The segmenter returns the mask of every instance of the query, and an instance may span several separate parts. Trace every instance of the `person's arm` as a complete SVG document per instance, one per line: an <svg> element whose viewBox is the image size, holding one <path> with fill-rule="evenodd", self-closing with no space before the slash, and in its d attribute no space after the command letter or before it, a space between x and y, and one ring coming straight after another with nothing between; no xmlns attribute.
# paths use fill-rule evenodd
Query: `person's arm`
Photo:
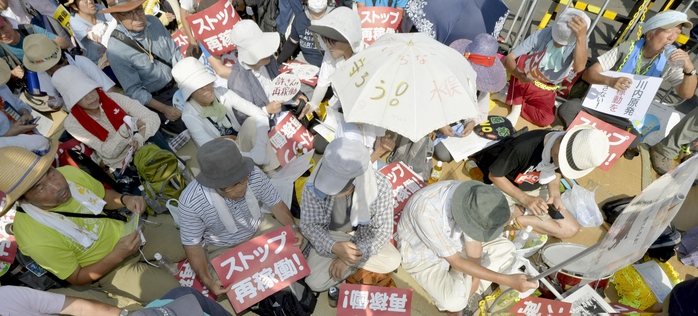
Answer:
<svg viewBox="0 0 698 316"><path fill-rule="evenodd" d="M547 204L552 204L559 210L565 209L565 208L561 200L560 185L562 175L556 172L556 176L554 180L547 184L548 192L549 196L548 199Z"/></svg>
<svg viewBox="0 0 698 316"><path fill-rule="evenodd" d="M684 75L683 79L679 85L675 87L676 92L681 98L688 99L692 98L695 94L696 90L696 86L698 82L698 77L695 75ZM670 61L682 60L684 65L682 71L685 73L689 73L695 69L695 67L689 55L685 51L680 49L676 49L672 54L669 60Z"/></svg>
<svg viewBox="0 0 698 316"><path fill-rule="evenodd" d="M366 226L360 225L353 238L357 247L362 253L362 261L368 260L373 255L379 252L384 245L388 243L394 230L394 218L392 190L388 179L381 175L382 179L376 179L378 188L379 194L375 201L369 206L371 214L370 219L370 224Z"/></svg>
<svg viewBox="0 0 698 316"><path fill-rule="evenodd" d="M186 126L189 131L190 135L194 141L197 147L201 147L204 144L216 138L209 134L209 130L206 124L211 124L208 122L203 120L199 117L192 115L186 114L181 117ZM192 106L188 104L184 106Z"/></svg>
<svg viewBox="0 0 698 316"><path fill-rule="evenodd" d="M601 64L597 62L587 69L582 76L582 79L590 84L599 84L606 85L617 90L626 90L629 85L623 86L624 81L632 80L624 77L619 77L615 78L603 75L602 73L603 71Z"/></svg>
<svg viewBox="0 0 698 316"><path fill-rule="evenodd" d="M191 27L189 23L186 18L190 15L189 11L182 7L181 9L180 7L180 13L182 24L182 29L184 33L187 37L190 44L190 45L194 45L197 46L199 42L195 39L191 30Z"/></svg>
<svg viewBox="0 0 698 316"><path fill-rule="evenodd" d="M582 17L574 16L573 19L568 22L569 27L571 28L576 37L575 47L573 55L573 72L579 72L584 70L588 58L587 47L587 38L586 34L588 25L586 25L586 21Z"/></svg>
<svg viewBox="0 0 698 316"><path fill-rule="evenodd" d="M232 67L228 66L225 65L222 60L220 56L215 56L211 55L211 56L207 58L208 61L211 66L216 74L221 77L227 79L231 73Z"/></svg>
<svg viewBox="0 0 698 316"><path fill-rule="evenodd" d="M293 37L289 37L289 40L286 41L283 46L280 53L279 54L277 60L279 63L283 63L288 61L296 52L299 46L299 42L298 40L294 40Z"/></svg>
<svg viewBox="0 0 698 316"><path fill-rule="evenodd" d="M467 256L467 260L471 262L476 265L481 266L482 252L482 243L478 241L472 240L474 241L465 241L465 252ZM481 279L475 276L472 276L472 281L471 286L470 295L473 295L479 287L480 280Z"/></svg>
<svg viewBox="0 0 698 316"><path fill-rule="evenodd" d="M495 176L490 172L489 177L493 184L494 184L505 193L519 201L526 207L530 210L536 214L544 214L547 209L547 202L537 197L532 196L523 191L516 186L504 176Z"/></svg>
<svg viewBox="0 0 698 316"><path fill-rule="evenodd" d="M104 159L115 159L123 153L130 144L130 137L123 137L121 133L127 134L125 125L119 128L114 135L109 135L105 141L102 141L85 129L77 120L73 115L69 115L64 122L64 127L75 139L96 150L98 155Z"/></svg>
<svg viewBox="0 0 698 316"><path fill-rule="evenodd" d="M141 135L145 141L156 134L160 127L160 121L158 116L156 113L142 105L137 101L129 97L119 93L108 93L109 97L113 99L116 103L120 105L125 112L130 116L135 118L145 123L145 127L137 132Z"/></svg>
<svg viewBox="0 0 698 316"><path fill-rule="evenodd" d="M59 45L62 49L68 49L72 46L70 42L59 36L58 36L52 40Z"/></svg>
<svg viewBox="0 0 698 316"><path fill-rule="evenodd" d="M330 213L324 207L329 207L329 203L324 199L320 199L313 191L312 187L306 185L303 189L301 203L301 219L300 224L302 233L314 247L319 254L324 255L329 255L333 253L332 249L336 242L329 234Z"/></svg>
<svg viewBox="0 0 698 316"><path fill-rule="evenodd" d="M125 207L129 210L135 214L141 215L145 211L146 205L144 198L141 196L131 195L127 195L119 193L113 190L105 190L105 195L104 199L107 203L104 208L108 210L116 210Z"/></svg>
<svg viewBox="0 0 698 316"><path fill-rule="evenodd" d="M520 292L525 292L538 286L537 283L527 281L526 275L522 274L505 275L500 273L495 272L462 257L458 252L452 255L444 258L450 265L454 269L472 277L473 280L478 279L490 281L502 285L508 286L513 288Z"/></svg>
<svg viewBox="0 0 698 316"><path fill-rule="evenodd" d="M116 244L110 253L97 262L84 267L78 266L66 280L72 284L79 286L89 284L97 280L106 274L115 266L123 261L127 257L136 252L141 242L140 234L135 230L134 232L121 238Z"/></svg>
<svg viewBox="0 0 698 316"><path fill-rule="evenodd" d="M201 244L197 244L189 246L184 245L185 254L190 265L196 274L201 280L204 285L217 296L228 292L231 289L223 286L220 280L213 278L212 274L211 274L205 252Z"/></svg>
<svg viewBox="0 0 698 316"><path fill-rule="evenodd" d="M68 296L66 296L63 308L60 312L60 314L79 316L91 316L96 315L115 316L119 316L122 310L118 307L106 304L95 300L91 300Z"/></svg>
<svg viewBox="0 0 698 316"><path fill-rule="evenodd" d="M300 231L299 227L295 226L295 221L290 211L286 205L283 201L282 201L270 207L270 209L275 218L284 226L292 226L294 235L296 242L292 245L300 247L302 243L304 238Z"/></svg>

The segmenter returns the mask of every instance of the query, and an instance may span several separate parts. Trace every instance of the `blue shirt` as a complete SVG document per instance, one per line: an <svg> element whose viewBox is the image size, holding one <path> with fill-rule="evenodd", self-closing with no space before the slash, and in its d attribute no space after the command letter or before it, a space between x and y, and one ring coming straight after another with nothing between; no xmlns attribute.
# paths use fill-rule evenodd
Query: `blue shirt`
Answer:
<svg viewBox="0 0 698 316"><path fill-rule="evenodd" d="M367 7L376 6L380 6L389 7L389 1L391 0L357 0L354 2L358 3L362 3L366 5ZM407 5L408 1L409 0L392 0L392 7L395 8L403 8Z"/></svg>
<svg viewBox="0 0 698 316"><path fill-rule="evenodd" d="M106 47L99 43L92 40L87 37L88 29L95 25L85 20L77 14L71 16L69 23L73 31L75 38L83 45L86 57L93 61L95 64L98 63L99 59L106 51ZM102 23L110 21L113 19L110 13L102 14L97 13L95 16L98 23ZM99 4L95 4L97 11L103 10L106 8Z"/></svg>
<svg viewBox="0 0 698 316"><path fill-rule="evenodd" d="M9 51L16 56L22 63L24 55L23 45L23 41L25 36L20 33L20 40L17 45L13 45L5 44ZM29 29L33 27L33 33L30 29L28 34L45 34L51 40L55 39L57 35L46 30L40 27L33 25L26 25Z"/></svg>
<svg viewBox="0 0 698 316"><path fill-rule="evenodd" d="M18 112L23 108L31 112L32 109L22 101L13 94L7 85L2 85L0 88L0 96L4 102L3 107L9 104ZM7 117L4 113L0 113L0 136L1 136L8 132L12 125L11 121Z"/></svg>
<svg viewBox="0 0 698 316"><path fill-rule="evenodd" d="M299 45L305 59L310 64L320 67L323 57L315 43L315 39L313 37L313 33L308 30L308 28L311 24L306 12L304 12L296 15L293 21L290 37L292 39L299 42ZM318 35L317 38L318 44L321 39Z"/></svg>

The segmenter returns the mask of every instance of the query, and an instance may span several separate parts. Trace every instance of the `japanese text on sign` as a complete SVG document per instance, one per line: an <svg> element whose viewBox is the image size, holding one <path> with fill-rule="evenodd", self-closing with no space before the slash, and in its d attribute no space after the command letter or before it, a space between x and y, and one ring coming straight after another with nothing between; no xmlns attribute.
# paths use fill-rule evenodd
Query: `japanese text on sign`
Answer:
<svg viewBox="0 0 698 316"><path fill-rule="evenodd" d="M568 130L578 125L591 125L604 132L604 134L609 138L609 154L599 168L606 171L610 170L610 169L629 146L635 138L636 136L607 123L581 110L577 116L569 126Z"/></svg>
<svg viewBox="0 0 698 316"><path fill-rule="evenodd" d="M182 53L186 58L186 52L189 45L188 37L186 36L182 30L177 30L176 32L171 35L175 44L175 46L179 48L181 54Z"/></svg>
<svg viewBox="0 0 698 316"><path fill-rule="evenodd" d="M69 21L71 16L68 10L62 5L58 5L58 6L54 12L53 17L55 19L68 31L70 35L74 35Z"/></svg>
<svg viewBox="0 0 698 316"><path fill-rule="evenodd" d="M343 283L340 287L340 293L337 308L337 315L369 315L380 316L411 315L412 289L393 288Z"/></svg>
<svg viewBox="0 0 698 316"><path fill-rule="evenodd" d="M191 27L194 37L201 42L210 53L217 56L235 49L230 37L230 33L235 24L241 19L229 1L222 0L212 6L198 13L187 16L186 19Z"/></svg>
<svg viewBox="0 0 698 316"><path fill-rule="evenodd" d="M296 74L283 73L278 75L272 82L272 92L269 98L272 101L286 101L290 100L297 95L300 90L300 80Z"/></svg>
<svg viewBox="0 0 698 316"><path fill-rule="evenodd" d="M364 42L369 45L373 43L383 35L389 33L396 33L399 29L402 18L402 12L396 8L386 7L362 7L357 9L361 19L362 29L362 37Z"/></svg>
<svg viewBox="0 0 698 316"><path fill-rule="evenodd" d="M426 186L420 177L401 161L398 161L381 168L380 172L385 175L391 183L393 191L394 223L394 230L391 242L396 246L395 238L399 221L401 217L401 213L411 196L421 189Z"/></svg>
<svg viewBox="0 0 698 316"><path fill-rule="evenodd" d="M530 315L569 315L572 305L571 303L541 298L530 296L518 302L509 312L510 313Z"/></svg>
<svg viewBox="0 0 698 316"><path fill-rule="evenodd" d="M285 116L269 133L268 136L272 147L275 151L280 164L283 167L291 160L296 157L296 150L299 145L308 150L311 150L313 146L314 137L289 111Z"/></svg>
<svg viewBox="0 0 698 316"><path fill-rule="evenodd" d="M189 262L185 259L177 264L179 273L174 276L179 282L181 286L186 287L190 287L202 293L203 295L215 300L216 296L211 292L207 288L196 275Z"/></svg>
<svg viewBox="0 0 698 316"><path fill-rule="evenodd" d="M211 260L211 262L223 285L231 288L227 295L236 312L240 312L261 300L309 274L310 270L299 248L291 245L296 241L291 228L287 226L255 238L244 243Z"/></svg>
<svg viewBox="0 0 698 316"><path fill-rule="evenodd" d="M601 74L616 78L621 77L631 78L632 82L629 88L624 91L620 91L606 85L596 84L592 84L582 104L583 107L607 114L632 120L641 120L644 116L652 102L657 91L662 83L662 79L657 77L650 77L617 72L608 71Z"/></svg>

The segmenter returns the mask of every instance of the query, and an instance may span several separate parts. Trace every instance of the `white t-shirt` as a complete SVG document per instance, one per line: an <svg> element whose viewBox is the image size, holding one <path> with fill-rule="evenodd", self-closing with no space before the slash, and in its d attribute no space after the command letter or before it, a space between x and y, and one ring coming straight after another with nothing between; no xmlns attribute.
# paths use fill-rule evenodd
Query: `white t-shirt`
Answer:
<svg viewBox="0 0 698 316"><path fill-rule="evenodd" d="M31 289L26 287L12 286L0 286L0 315L5 316L39 316L57 314L62 310L65 302L65 295Z"/></svg>
<svg viewBox="0 0 698 316"><path fill-rule="evenodd" d="M114 86L114 82L89 59L83 56L76 56L75 59L66 55L70 64L75 66L84 72L87 76L98 84L105 92ZM51 96L57 96L60 94L51 83L51 76L44 72L39 73L39 78L41 90Z"/></svg>

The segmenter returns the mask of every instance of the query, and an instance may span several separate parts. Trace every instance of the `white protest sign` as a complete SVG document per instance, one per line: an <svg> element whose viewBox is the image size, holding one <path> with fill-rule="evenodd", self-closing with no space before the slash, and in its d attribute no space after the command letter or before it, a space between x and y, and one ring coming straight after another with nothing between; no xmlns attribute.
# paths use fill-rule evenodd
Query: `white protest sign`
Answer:
<svg viewBox="0 0 698 316"><path fill-rule="evenodd" d="M628 89L624 91L620 91L612 88L606 85L598 84L592 84L582 104L583 107L607 114L632 120L641 120L644 116L653 100L656 93L662 83L662 79L657 77L652 77L609 71L601 73L604 75L616 78L619 77L624 77L632 79L632 83Z"/></svg>
<svg viewBox="0 0 698 316"><path fill-rule="evenodd" d="M272 101L287 101L293 98L300 90L300 80L298 76L294 74L288 73L282 73L275 78L272 83L272 92L269 98Z"/></svg>

